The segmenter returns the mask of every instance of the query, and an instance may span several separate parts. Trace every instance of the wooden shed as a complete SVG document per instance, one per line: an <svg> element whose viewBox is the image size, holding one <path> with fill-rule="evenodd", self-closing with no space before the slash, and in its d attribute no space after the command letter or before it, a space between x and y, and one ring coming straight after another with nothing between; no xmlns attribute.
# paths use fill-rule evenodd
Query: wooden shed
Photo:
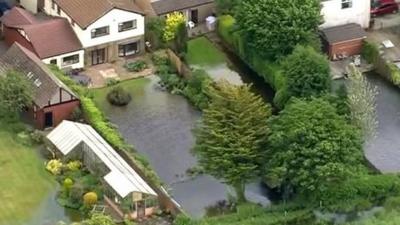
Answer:
<svg viewBox="0 0 400 225"><path fill-rule="evenodd" d="M366 37L366 33L360 25L355 23L352 23L344 25L321 29L321 34L323 45L324 50L328 55L330 60L336 60L347 57L360 54L362 49L363 41Z"/></svg>

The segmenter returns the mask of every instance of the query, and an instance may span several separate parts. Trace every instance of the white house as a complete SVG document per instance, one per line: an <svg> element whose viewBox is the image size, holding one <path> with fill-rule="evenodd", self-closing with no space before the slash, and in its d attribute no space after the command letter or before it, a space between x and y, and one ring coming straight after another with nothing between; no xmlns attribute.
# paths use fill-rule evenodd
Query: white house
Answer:
<svg viewBox="0 0 400 225"><path fill-rule="evenodd" d="M20 5L31 12L36 14L43 6L43 0L19 0L19 5Z"/></svg>
<svg viewBox="0 0 400 225"><path fill-rule="evenodd" d="M131 0L45 0L44 5L44 11L49 15L66 18L69 22L81 43L85 51L85 65L94 65L117 60L120 57L130 56L138 54L144 50L144 33L145 29L144 14L142 10Z"/></svg>
<svg viewBox="0 0 400 225"><path fill-rule="evenodd" d="M368 28L370 19L370 8L371 0L321 0L322 6L321 14L323 15L324 23L319 27L324 28L354 23L361 25L364 28Z"/></svg>

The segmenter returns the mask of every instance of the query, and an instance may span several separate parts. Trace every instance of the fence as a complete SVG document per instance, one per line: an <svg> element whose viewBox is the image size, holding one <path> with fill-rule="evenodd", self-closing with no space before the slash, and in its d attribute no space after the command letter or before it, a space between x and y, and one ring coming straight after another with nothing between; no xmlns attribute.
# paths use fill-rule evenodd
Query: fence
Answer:
<svg viewBox="0 0 400 225"><path fill-rule="evenodd" d="M180 58L180 57L175 54L171 49L167 49L166 51L168 58L177 71L179 75L180 75L187 79L188 77L189 79L191 75L191 71L190 69Z"/></svg>

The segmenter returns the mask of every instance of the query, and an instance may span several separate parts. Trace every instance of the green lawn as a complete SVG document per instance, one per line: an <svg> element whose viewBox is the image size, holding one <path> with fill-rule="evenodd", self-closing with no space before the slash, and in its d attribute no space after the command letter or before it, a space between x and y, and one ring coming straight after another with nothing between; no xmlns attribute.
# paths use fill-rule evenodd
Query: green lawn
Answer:
<svg viewBox="0 0 400 225"><path fill-rule="evenodd" d="M187 60L189 64L193 65L208 66L212 66L217 65L223 63L227 62L226 61L225 55L210 42L207 38L203 37L198 37L200 38L193 39L188 42L188 51L186 57Z"/></svg>
<svg viewBox="0 0 400 225"><path fill-rule="evenodd" d="M8 126L0 122L0 197L1 201L0 206L0 224L5 225L24 224L34 213L48 193L55 185L54 178L50 176L44 168L44 163L35 150L20 144L15 133L6 130Z"/></svg>

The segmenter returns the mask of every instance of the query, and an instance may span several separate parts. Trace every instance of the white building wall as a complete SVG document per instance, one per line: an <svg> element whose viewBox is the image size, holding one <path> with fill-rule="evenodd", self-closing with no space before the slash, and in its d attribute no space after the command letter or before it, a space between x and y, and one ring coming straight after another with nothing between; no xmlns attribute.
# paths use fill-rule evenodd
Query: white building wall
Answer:
<svg viewBox="0 0 400 225"><path fill-rule="evenodd" d="M322 8L321 13L324 19L324 23L319 27L323 28L335 26L342 25L350 23L355 23L360 24L363 28L368 28L370 19L370 0L352 0L352 7L350 8L342 9L342 0L327 0L322 2Z"/></svg>
<svg viewBox="0 0 400 225"><path fill-rule="evenodd" d="M72 26L76 34L80 40L84 48L86 48L111 42L144 35L145 27L144 16L139 14L134 13L118 9L113 9L102 17L89 26L85 29L80 28L78 24ZM44 8L46 13L50 15L56 16L60 16L66 18L71 22L72 21L70 17L61 10L61 15L58 15L57 10L58 5L55 9L51 9L51 0L45 0L45 4ZM125 22L132 20L136 20L137 25L136 29L120 32L118 31L118 27L119 23ZM109 26L109 35L104 36L91 39L91 33L93 29L103 27L105 26Z"/></svg>
<svg viewBox="0 0 400 225"><path fill-rule="evenodd" d="M44 59L42 59L43 62L47 64L50 64L50 61L54 59L58 60L57 61L57 65L60 69L65 68L79 69L84 67L84 50L81 50L77 51L60 55ZM79 62L75 64L65 65L62 64L64 56L65 57L67 57L75 54L79 54Z"/></svg>
<svg viewBox="0 0 400 225"><path fill-rule="evenodd" d="M38 0L20 0L20 4L26 9L36 14L38 12L37 7L38 9Z"/></svg>

